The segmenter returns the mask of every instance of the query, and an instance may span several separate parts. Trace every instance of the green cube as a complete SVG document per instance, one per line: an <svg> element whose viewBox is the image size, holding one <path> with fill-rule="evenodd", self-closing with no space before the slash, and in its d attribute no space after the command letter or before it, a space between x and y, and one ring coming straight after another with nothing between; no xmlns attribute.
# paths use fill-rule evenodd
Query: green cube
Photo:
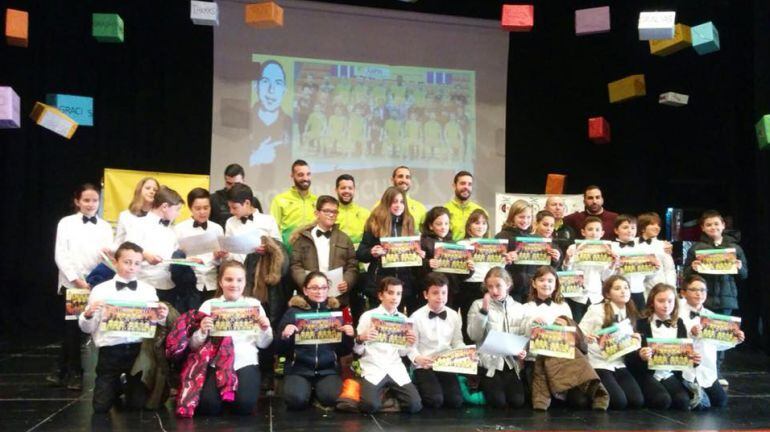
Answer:
<svg viewBox="0 0 770 432"><path fill-rule="evenodd" d="M110 14L94 13L92 16L92 36L100 42L122 43L124 40L124 23L121 17L117 14Z"/></svg>
<svg viewBox="0 0 770 432"><path fill-rule="evenodd" d="M770 114L766 114L756 123L755 127L758 143L760 149L764 149L770 145Z"/></svg>

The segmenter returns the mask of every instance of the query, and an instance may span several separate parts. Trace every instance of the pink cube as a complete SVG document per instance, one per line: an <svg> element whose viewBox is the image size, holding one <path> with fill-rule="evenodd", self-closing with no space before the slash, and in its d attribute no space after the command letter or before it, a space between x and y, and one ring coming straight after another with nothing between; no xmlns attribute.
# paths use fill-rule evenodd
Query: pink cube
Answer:
<svg viewBox="0 0 770 432"><path fill-rule="evenodd" d="M0 86L0 128L20 128L20 98L12 88L7 86Z"/></svg>
<svg viewBox="0 0 770 432"><path fill-rule="evenodd" d="M533 28L534 22L534 5L517 5L503 4L501 23L503 29L514 32L528 32Z"/></svg>
<svg viewBox="0 0 770 432"><path fill-rule="evenodd" d="M609 32L611 28L610 19L610 6L603 6L592 8L575 10L575 31L576 35L588 35Z"/></svg>

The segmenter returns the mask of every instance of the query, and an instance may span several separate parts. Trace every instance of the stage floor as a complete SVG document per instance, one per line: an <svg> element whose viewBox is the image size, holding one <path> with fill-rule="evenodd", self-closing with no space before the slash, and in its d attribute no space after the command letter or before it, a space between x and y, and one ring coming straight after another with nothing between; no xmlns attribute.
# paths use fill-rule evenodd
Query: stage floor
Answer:
<svg viewBox="0 0 770 432"><path fill-rule="evenodd" d="M87 374L84 392L79 393L50 386L45 379L57 357L58 347L52 344L34 344L12 348L7 343L0 345L0 431L72 431L95 430L130 431L283 431L332 431L336 432L363 431L433 430L445 432L458 430L492 431L515 430L685 430L770 429L770 361L761 353L734 350L728 353L724 375L730 382L728 408L705 412L685 412L644 410L613 412L574 411L556 407L546 412L538 412L528 409L502 411L475 407L458 410L425 410L417 415L395 414L366 415L343 413L312 408L302 412L287 412L280 397L266 397L261 400L256 416L244 417L197 418L193 420L177 420L169 408L157 412L114 409L107 415L92 415L91 405L93 373Z"/></svg>

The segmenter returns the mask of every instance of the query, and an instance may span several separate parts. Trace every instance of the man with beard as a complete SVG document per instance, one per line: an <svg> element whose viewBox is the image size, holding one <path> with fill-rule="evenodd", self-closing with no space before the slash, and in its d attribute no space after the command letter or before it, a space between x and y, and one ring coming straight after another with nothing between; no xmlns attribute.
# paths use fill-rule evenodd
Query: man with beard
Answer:
<svg viewBox="0 0 770 432"><path fill-rule="evenodd" d="M400 190L404 194L408 207L410 213L414 219L416 229L420 230L426 214L426 207L420 202L407 195L412 183L411 172L409 168L405 166L399 166L392 172L392 185ZM376 206L379 202L374 205Z"/></svg>
<svg viewBox="0 0 770 432"><path fill-rule="evenodd" d="M454 197L443 206L449 210L450 216L450 226L453 240L457 241L465 238L465 226L468 218L474 210L479 209L486 211L478 204L470 200L473 188L473 177L471 173L467 171L460 171L454 177L453 183Z"/></svg>
<svg viewBox="0 0 770 432"><path fill-rule="evenodd" d="M318 197L310 192L311 178L311 171L306 161L299 159L292 164L291 175L294 185L286 191L279 194L271 201L270 212L278 224L284 244L289 246L289 238L295 230L315 221L315 204Z"/></svg>
<svg viewBox="0 0 770 432"><path fill-rule="evenodd" d="M549 196L546 201L545 205L545 209L551 212L554 216L555 222L553 236L553 241L559 246L560 250L565 251L569 245L573 243L576 237L576 232L568 225L564 223L564 202L562 197L558 196Z"/></svg>
<svg viewBox="0 0 770 432"><path fill-rule="evenodd" d="M593 185L588 185L584 192L584 202L585 210L581 212L575 212L563 218L563 223L571 227L576 233L580 233L586 218L590 216L594 216L601 219L604 232L602 239L607 240L613 240L614 234L614 222L619 214L603 209L604 200L599 186Z"/></svg>
<svg viewBox="0 0 770 432"><path fill-rule="evenodd" d="M339 203L339 213L336 220L340 230L349 236L352 242L356 245L360 242L363 235L364 225L370 214L370 211L358 205L353 202L355 194L355 180L353 176L349 174L342 174L336 180L336 192Z"/></svg>

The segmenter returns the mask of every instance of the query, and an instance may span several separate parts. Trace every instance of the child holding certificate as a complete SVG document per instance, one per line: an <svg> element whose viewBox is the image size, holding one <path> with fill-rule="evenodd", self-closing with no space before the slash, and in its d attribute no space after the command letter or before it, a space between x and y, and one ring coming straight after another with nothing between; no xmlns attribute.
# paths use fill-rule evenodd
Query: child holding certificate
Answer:
<svg viewBox="0 0 770 432"><path fill-rule="evenodd" d="M622 356L608 361L604 353L597 333L601 330L626 321L630 327L634 328L639 314L632 299L628 281L623 276L615 275L607 279L602 286L603 302L590 306L579 324L588 342L588 359L610 395L610 409L617 410L628 408L641 408L644 403L642 392L638 384L626 367ZM633 338L640 339L639 334L633 334ZM634 351L631 355L637 355Z"/></svg>
<svg viewBox="0 0 770 432"><path fill-rule="evenodd" d="M532 206L526 200L516 200L510 207L507 218L502 229L494 238L508 240L508 250L511 254L511 258L515 261L515 250L517 246L517 237L531 237L532 220L533 216ZM526 266L517 264L512 264L505 267L513 277L513 286L511 292L511 297L518 302L524 302L529 288L531 276L526 273Z"/></svg>
<svg viewBox="0 0 770 432"><path fill-rule="evenodd" d="M462 405L463 399L456 373L438 372L431 369L435 355L447 350L463 346L463 340L461 330L462 324L459 314L446 306L448 298L448 278L442 273L430 272L424 278L425 287L422 294L428 303L413 313L410 318L414 324L417 341L409 355L415 366L414 380L423 402L426 407L437 408L444 406L452 408L458 408ZM430 210L427 217L430 217Z"/></svg>
<svg viewBox="0 0 770 432"><path fill-rule="evenodd" d="M688 410L690 406L690 393L683 383L682 371L652 369L649 363L655 353L648 343L650 338L669 340L683 339L687 338L688 332L683 321L679 315L679 305L674 286L659 283L651 290L642 319L637 320L636 330L642 336L642 345L637 354L631 354L626 357L627 364L642 390L646 406L652 409L665 409ZM699 353L693 351L692 355L688 355L694 364L699 364L701 357Z"/></svg>
<svg viewBox="0 0 770 432"><path fill-rule="evenodd" d="M310 403L312 393L322 406L334 406L342 386L338 358L350 353L353 345L354 330L351 324L341 325L340 301L336 298L328 296L330 282L321 271L312 271L306 276L302 285L302 295L296 295L289 302L289 308L282 318L278 328L281 336L276 342L276 352L286 357L284 384L284 401L289 409L305 409ZM302 344L298 343L305 329L300 322L303 318L308 322L314 319L320 323L317 333L327 337L332 333L342 336L337 343L318 343ZM334 312L338 313L340 320L336 321Z"/></svg>
<svg viewBox="0 0 770 432"><path fill-rule="evenodd" d="M434 207L427 212L421 230L421 237L420 242L421 248L425 253L425 258L419 275L418 286L424 286L426 277L430 272L439 271L439 260L435 258L436 248L436 244L440 242L447 243L453 243L450 228L450 215L448 209L444 207ZM460 281L468 277L473 270L473 265L472 261L467 261L467 267L469 274L456 274L446 273L445 275L448 281L449 299L449 304L454 304L452 300L458 294L460 287Z"/></svg>

